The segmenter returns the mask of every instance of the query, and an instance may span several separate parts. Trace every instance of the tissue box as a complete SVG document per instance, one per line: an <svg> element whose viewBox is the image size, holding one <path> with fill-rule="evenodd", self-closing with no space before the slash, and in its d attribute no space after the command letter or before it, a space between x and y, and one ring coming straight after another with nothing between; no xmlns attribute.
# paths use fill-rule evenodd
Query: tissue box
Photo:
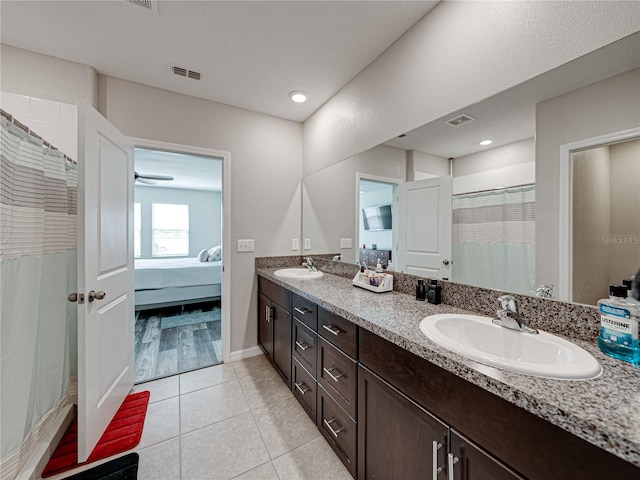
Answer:
<svg viewBox="0 0 640 480"><path fill-rule="evenodd" d="M366 273L358 272L352 281L353 285L362 288L378 293L393 291L393 276L386 273Z"/></svg>

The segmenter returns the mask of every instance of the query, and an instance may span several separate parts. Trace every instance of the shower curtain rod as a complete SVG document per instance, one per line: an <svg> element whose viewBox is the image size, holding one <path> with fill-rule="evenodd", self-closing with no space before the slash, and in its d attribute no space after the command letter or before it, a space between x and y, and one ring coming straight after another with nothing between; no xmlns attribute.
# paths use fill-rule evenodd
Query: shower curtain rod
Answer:
<svg viewBox="0 0 640 480"><path fill-rule="evenodd" d="M527 183L509 186L507 187L502 187L490 189L480 190L468 192L453 194L454 198L456 196L474 194L482 193L486 193L496 191L505 190L530 186L535 186L535 182L530 182L532 183Z"/></svg>
<svg viewBox="0 0 640 480"><path fill-rule="evenodd" d="M70 157L36 133L28 127L20 122L9 113L0 108L0 115L5 118L11 123L25 132L30 135L42 141L44 146L50 149L54 150L59 151L63 153L64 159L72 164L78 164L75 160Z"/></svg>

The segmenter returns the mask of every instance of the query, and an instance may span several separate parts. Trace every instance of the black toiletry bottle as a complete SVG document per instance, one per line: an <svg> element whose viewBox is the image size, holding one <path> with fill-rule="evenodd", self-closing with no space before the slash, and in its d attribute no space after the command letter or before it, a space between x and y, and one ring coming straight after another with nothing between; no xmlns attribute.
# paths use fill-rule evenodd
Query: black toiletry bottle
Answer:
<svg viewBox="0 0 640 480"><path fill-rule="evenodd" d="M434 304L441 304L441 286L438 286L438 280L431 280L431 283L428 288L427 293L427 299L429 303Z"/></svg>
<svg viewBox="0 0 640 480"><path fill-rule="evenodd" d="M426 297L426 287L424 283L424 280L419 279L416 288L416 300L421 301L425 301Z"/></svg>

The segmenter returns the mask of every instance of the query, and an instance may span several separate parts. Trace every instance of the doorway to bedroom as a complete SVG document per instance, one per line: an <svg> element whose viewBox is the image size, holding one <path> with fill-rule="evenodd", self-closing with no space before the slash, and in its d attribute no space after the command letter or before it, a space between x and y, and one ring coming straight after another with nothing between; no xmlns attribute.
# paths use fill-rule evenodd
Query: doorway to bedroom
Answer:
<svg viewBox="0 0 640 480"><path fill-rule="evenodd" d="M136 383L152 380L222 363L222 247L223 213L222 176L223 159L147 148L135 148L134 222L135 305L135 341Z"/></svg>

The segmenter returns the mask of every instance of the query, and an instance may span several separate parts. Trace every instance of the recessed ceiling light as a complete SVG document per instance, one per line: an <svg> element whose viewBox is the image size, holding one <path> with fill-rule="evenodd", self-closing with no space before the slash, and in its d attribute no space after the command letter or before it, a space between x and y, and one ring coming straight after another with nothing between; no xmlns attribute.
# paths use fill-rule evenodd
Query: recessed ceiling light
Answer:
<svg viewBox="0 0 640 480"><path fill-rule="evenodd" d="M485 146L492 144L494 142L491 140L486 139L488 140L484 140L480 142L480 145Z"/></svg>
<svg viewBox="0 0 640 480"><path fill-rule="evenodd" d="M289 98L296 103L303 103L307 101L308 99L308 94L302 91L296 90L289 93Z"/></svg>

